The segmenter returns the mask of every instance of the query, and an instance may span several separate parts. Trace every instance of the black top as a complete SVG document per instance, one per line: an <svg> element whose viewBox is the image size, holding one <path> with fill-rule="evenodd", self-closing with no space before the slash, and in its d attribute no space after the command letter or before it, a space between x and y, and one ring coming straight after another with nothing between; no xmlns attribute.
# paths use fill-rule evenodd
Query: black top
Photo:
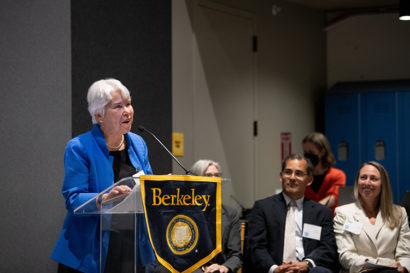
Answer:
<svg viewBox="0 0 410 273"><path fill-rule="evenodd" d="M136 169L133 166L131 162L126 148L125 150L115 151L110 151L109 154L114 157L113 163L114 179L116 182L123 178L132 176L136 173Z"/></svg>
<svg viewBox="0 0 410 273"><path fill-rule="evenodd" d="M310 186L315 193L317 193L319 190L327 173L328 173L328 169L326 172L321 175L315 175L312 184Z"/></svg>
<svg viewBox="0 0 410 273"><path fill-rule="evenodd" d="M111 218L111 230L108 250L104 272L107 273L116 273L133 272L133 262L129 262L134 260L135 246L133 243L135 239L135 234L132 228L135 222L135 214L114 214ZM114 181L117 182L122 179L134 175L136 171L131 162L126 148L120 151L110 151L109 154L114 157L113 163ZM124 180L124 184L129 186L132 189L135 184L132 179Z"/></svg>

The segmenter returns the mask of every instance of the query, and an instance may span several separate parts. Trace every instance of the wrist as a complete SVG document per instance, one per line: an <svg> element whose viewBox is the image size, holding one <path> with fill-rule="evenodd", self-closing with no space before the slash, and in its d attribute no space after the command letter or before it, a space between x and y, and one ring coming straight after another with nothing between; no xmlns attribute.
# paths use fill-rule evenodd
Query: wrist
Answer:
<svg viewBox="0 0 410 273"><path fill-rule="evenodd" d="M312 262L308 260L304 260L305 264L306 263L308 271L310 271L314 266Z"/></svg>
<svg viewBox="0 0 410 273"><path fill-rule="evenodd" d="M99 195L97 199L97 202L100 206L102 204L103 200L103 195Z"/></svg>

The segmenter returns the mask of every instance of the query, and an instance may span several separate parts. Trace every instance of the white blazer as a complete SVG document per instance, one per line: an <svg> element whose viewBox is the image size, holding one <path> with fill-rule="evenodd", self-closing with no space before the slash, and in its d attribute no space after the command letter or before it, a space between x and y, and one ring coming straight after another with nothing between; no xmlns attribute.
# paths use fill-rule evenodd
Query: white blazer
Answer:
<svg viewBox="0 0 410 273"><path fill-rule="evenodd" d="M401 206L402 215L399 226L391 229L383 222L380 211L377 216L375 226L370 223L359 202L357 202L335 208L334 228L339 256L339 260L343 270L352 273L360 272L361 267L365 262L369 262L387 265L397 261L410 272L410 233L407 215L405 209ZM349 221L354 223L350 225L350 231L352 226L359 227L358 235L346 230L345 224Z"/></svg>

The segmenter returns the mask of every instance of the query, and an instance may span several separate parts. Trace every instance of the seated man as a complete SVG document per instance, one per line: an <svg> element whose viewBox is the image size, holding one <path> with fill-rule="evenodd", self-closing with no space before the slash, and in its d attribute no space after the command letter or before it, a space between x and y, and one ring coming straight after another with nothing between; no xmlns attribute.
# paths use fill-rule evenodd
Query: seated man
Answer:
<svg viewBox="0 0 410 273"><path fill-rule="evenodd" d="M248 249L253 272L267 273L296 272L324 272L328 273L338 271L338 256L333 229L332 214L330 209L304 197L305 188L312 183L313 179L312 173L313 167L310 161L300 155L290 155L283 161L280 176L283 191L279 194L255 202L248 224Z"/></svg>

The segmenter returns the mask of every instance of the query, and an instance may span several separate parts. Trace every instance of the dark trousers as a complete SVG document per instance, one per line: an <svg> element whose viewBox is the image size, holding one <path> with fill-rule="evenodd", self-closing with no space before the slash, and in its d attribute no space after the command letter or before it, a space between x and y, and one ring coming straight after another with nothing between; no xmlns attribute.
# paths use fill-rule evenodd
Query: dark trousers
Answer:
<svg viewBox="0 0 410 273"><path fill-rule="evenodd" d="M311 273L331 273L333 272L329 269L325 267L319 266L317 266L313 268L308 272Z"/></svg>

